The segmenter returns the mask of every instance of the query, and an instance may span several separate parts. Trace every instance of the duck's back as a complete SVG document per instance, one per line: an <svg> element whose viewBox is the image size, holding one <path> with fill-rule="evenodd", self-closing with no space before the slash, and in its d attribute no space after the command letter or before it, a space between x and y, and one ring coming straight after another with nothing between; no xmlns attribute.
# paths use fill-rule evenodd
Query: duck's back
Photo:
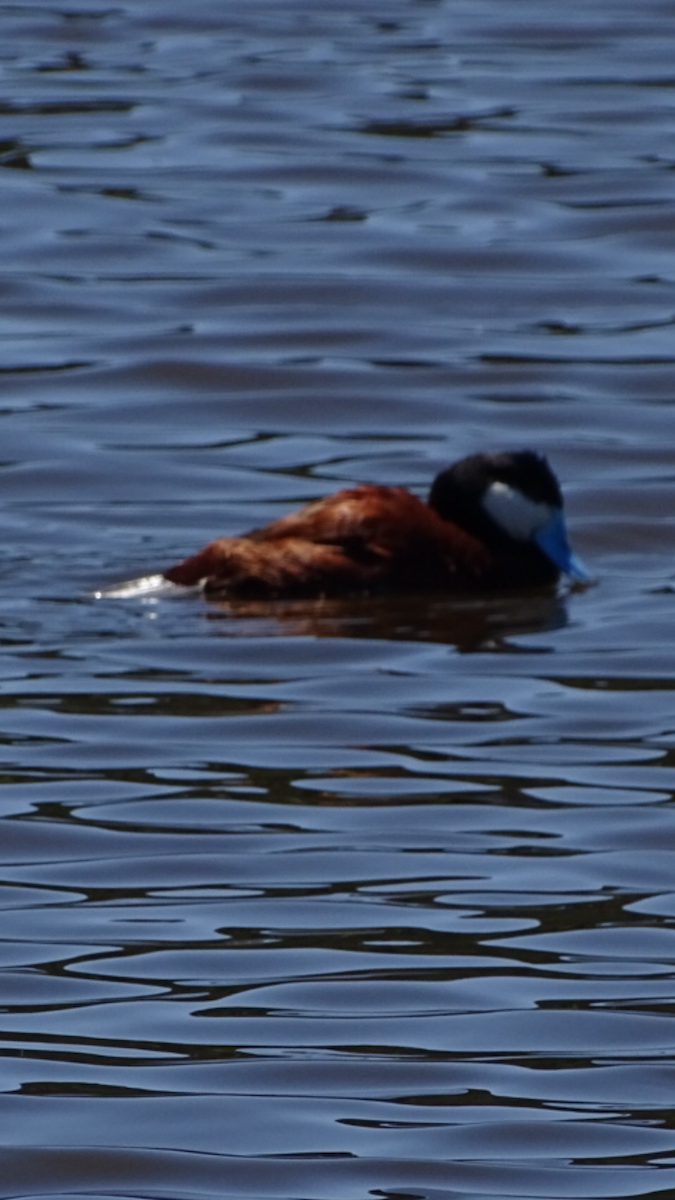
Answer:
<svg viewBox="0 0 675 1200"><path fill-rule="evenodd" d="M164 573L169 581L191 586L202 582L209 593L256 596L337 594L357 590L440 586L478 581L489 568L488 556L478 541L443 519L424 502L401 487L362 485L322 498L242 537L218 539Z"/></svg>

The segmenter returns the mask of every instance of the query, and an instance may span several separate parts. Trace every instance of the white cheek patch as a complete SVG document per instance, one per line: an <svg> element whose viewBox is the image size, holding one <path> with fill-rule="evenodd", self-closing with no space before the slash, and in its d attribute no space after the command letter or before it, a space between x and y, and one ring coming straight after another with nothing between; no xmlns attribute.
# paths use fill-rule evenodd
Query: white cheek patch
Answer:
<svg viewBox="0 0 675 1200"><path fill-rule="evenodd" d="M526 541L550 521L556 510L546 503L532 501L517 489L503 482L498 481L491 484L483 498L483 506L492 519L501 528L514 539Z"/></svg>

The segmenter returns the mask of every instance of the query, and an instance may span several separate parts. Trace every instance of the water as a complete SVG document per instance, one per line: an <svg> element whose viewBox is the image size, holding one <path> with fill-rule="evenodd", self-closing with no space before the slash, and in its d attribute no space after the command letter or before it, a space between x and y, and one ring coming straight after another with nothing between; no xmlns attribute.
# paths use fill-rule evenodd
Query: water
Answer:
<svg viewBox="0 0 675 1200"><path fill-rule="evenodd" d="M673 551L675 5L481 0L341 0L112 6L78 0L67 9L21 2L0 9L0 468L2 711L0 720L3 1063L0 1109L0 1197L341 1200L664 1197L675 1190L675 931ZM598 580L590 589L462 602L437 596L226 606L185 599L93 600L95 589L167 566L213 536L245 530L338 486L367 479L424 490L437 469L467 452L500 445L531 445L548 453L564 484L573 543Z"/></svg>

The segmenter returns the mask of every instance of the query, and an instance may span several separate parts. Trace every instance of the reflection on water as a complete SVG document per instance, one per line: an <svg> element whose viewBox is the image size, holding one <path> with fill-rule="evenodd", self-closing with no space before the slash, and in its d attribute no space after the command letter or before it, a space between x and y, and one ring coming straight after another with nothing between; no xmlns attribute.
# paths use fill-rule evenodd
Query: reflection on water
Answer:
<svg viewBox="0 0 675 1200"><path fill-rule="evenodd" d="M227 6L139 1L132 7L72 3L67 11L21 3L0 9L3 266L0 287L1 765L3 1072L0 1196L350 1197L665 1196L673 1193L673 646L672 41L668 5L612 0L602 8L454 0ZM548 453L563 483L574 541L599 582L594 588L453 599L439 595L264 604L207 603L195 595L92 598L101 582L160 567L212 537L259 525L313 497L365 479L423 490L439 468L475 449L528 445Z"/></svg>
<svg viewBox="0 0 675 1200"><path fill-rule="evenodd" d="M453 645L462 651L481 650L498 651L509 637L561 628L567 621L567 598L562 589L546 588L495 596L477 593L460 597L425 591L421 593L265 600L233 598L204 600L199 589L175 586L161 575L152 575L104 587L91 594L93 599L104 601L128 600L148 606L148 615L156 616L151 607L159 603L200 603L205 619L226 621L225 634L229 637L272 636L357 637L388 641L413 639ZM584 585L572 585L572 590L581 592Z"/></svg>
<svg viewBox="0 0 675 1200"><path fill-rule="evenodd" d="M513 637L530 633L551 631L563 626L567 620L565 598L548 589L537 593L523 593L508 598L478 597L462 600L447 597L409 596L284 601L269 603L250 601L210 602L205 615L211 620L227 620L226 636L248 636L262 627L266 635L363 638L388 641L413 639L451 645L464 652L481 650L498 652Z"/></svg>

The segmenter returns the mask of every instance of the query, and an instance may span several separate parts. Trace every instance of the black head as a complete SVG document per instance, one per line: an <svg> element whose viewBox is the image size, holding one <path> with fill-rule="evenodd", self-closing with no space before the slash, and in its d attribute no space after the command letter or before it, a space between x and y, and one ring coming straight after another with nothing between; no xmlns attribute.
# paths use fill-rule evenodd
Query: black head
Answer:
<svg viewBox="0 0 675 1200"><path fill-rule="evenodd" d="M500 553L526 554L534 567L539 561L542 574L556 577L560 570L587 579L585 571L569 550L562 512L563 499L559 483L544 456L530 450L488 453L469 456L440 473L433 482L428 503L445 519L452 522Z"/></svg>

